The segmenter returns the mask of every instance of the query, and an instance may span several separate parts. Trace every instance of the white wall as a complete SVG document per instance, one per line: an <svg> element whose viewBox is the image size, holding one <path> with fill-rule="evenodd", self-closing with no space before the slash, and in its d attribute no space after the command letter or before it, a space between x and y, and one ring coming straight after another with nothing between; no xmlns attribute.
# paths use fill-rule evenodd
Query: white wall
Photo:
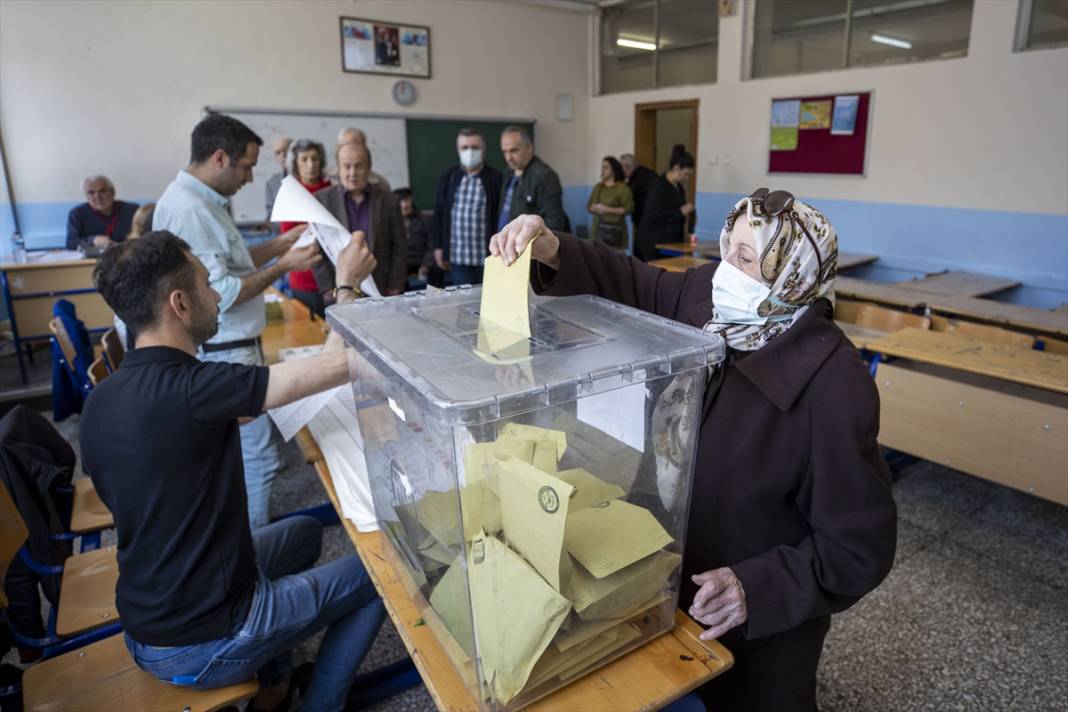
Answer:
<svg viewBox="0 0 1068 712"><path fill-rule="evenodd" d="M0 3L0 129L5 139L10 177L19 204L80 201L80 177L102 171L113 178L121 195L133 199L156 197L188 160L189 134L205 105L347 111L401 112L389 97L394 78L341 72L338 19L342 15L426 25L431 27L432 79L413 80L420 94L411 114L535 118L539 153L558 171L564 184L586 181L588 16L534 5L464 0L366 0L165 2L140 0ZM575 119L567 123L555 120L555 96L559 91L574 94Z"/></svg>
<svg viewBox="0 0 1068 712"><path fill-rule="evenodd" d="M741 193L768 182L768 119L771 98L873 90L873 123L868 145L867 177L774 176L770 181L801 195L850 200L1060 214L1068 211L1068 48L1012 53L1017 4L1012 0L976 0L969 51L967 58L741 81L745 4L742 0L733 16L721 19L718 83L593 97L590 104L589 156L600 156L633 148L635 102L700 98L698 191ZM590 164L586 180L593 182L595 165Z"/></svg>

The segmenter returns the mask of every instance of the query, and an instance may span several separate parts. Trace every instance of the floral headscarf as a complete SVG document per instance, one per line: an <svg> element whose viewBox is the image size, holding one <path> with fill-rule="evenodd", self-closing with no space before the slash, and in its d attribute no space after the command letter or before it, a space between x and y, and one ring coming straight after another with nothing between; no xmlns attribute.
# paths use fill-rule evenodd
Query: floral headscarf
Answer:
<svg viewBox="0 0 1068 712"><path fill-rule="evenodd" d="M838 249L836 231L823 214L811 206L795 200L791 208L772 218L764 214L761 201L747 197L738 202L725 221L720 238L721 255L726 258L730 245L730 234L738 218L745 217L753 231L762 281L772 292L759 308L759 313L770 318L764 325L728 323L716 310L704 329L721 335L733 349L749 351L759 349L772 339L789 329L814 301L823 297L834 303L834 283L837 273Z"/></svg>

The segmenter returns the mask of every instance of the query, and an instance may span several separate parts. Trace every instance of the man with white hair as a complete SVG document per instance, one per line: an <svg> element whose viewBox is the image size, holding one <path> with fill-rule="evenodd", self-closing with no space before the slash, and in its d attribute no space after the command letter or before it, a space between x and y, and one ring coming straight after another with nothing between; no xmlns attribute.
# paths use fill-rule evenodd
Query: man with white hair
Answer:
<svg viewBox="0 0 1068 712"><path fill-rule="evenodd" d="M67 250L93 247L104 249L115 243L123 242L131 229L134 214L139 206L134 203L115 200L115 187L111 180L103 175L91 175L82 180L82 189L87 202L77 206L70 211L67 224Z"/></svg>
<svg viewBox="0 0 1068 712"><path fill-rule="evenodd" d="M369 151L365 132L361 129L353 127L346 127L339 132L336 145L338 149L343 145L351 143L360 146ZM371 170L369 177L368 183L380 185L383 190L388 192L392 190L388 180L383 176ZM333 173L329 176L333 179L338 178L336 165Z"/></svg>

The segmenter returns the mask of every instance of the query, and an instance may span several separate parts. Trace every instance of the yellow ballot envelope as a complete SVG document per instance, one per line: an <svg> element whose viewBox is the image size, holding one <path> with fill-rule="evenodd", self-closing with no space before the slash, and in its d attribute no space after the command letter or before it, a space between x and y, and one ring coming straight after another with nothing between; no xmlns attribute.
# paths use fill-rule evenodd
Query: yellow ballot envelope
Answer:
<svg viewBox="0 0 1068 712"><path fill-rule="evenodd" d="M488 321L523 337L530 337L528 301L530 264L533 244L533 239L514 263L506 265L501 257L492 255L485 258L483 285L480 306L480 321Z"/></svg>
<svg viewBox="0 0 1068 712"><path fill-rule="evenodd" d="M476 637L486 679L498 701L509 702L523 689L536 662L548 646L571 608L570 603L543 580L538 573L495 537L480 532L470 544L467 560Z"/></svg>
<svg viewBox="0 0 1068 712"><path fill-rule="evenodd" d="M564 555L563 546L569 502L574 487L531 465L512 458L497 463L501 512L502 532L507 543L527 560L555 590L561 591L561 560Z"/></svg>
<svg viewBox="0 0 1068 712"><path fill-rule="evenodd" d="M612 500L606 503L588 507L570 514L565 536L565 545L569 553L597 578L603 578L659 550L674 540L648 510L621 500Z"/></svg>
<svg viewBox="0 0 1068 712"><path fill-rule="evenodd" d="M621 486L608 483L582 468L576 468L557 472L556 476L574 487L575 492L570 503L569 511L574 512L581 509L622 497L626 493Z"/></svg>
<svg viewBox="0 0 1068 712"><path fill-rule="evenodd" d="M676 553L660 551L603 578L596 578L580 566L574 567L564 592L572 602L579 617L584 620L625 617L634 613L637 609L666 588L668 581L667 577L679 566L682 557Z"/></svg>

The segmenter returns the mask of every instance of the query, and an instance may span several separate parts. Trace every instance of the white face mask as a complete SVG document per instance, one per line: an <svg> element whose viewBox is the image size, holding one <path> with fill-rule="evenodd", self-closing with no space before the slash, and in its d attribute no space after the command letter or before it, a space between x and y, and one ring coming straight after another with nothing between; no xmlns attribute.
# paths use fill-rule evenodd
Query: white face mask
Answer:
<svg viewBox="0 0 1068 712"><path fill-rule="evenodd" d="M713 304L718 317L717 322L757 325L764 325L769 318L758 314L759 307L770 297L770 288L759 282L724 260L717 269L713 277Z"/></svg>
<svg viewBox="0 0 1068 712"><path fill-rule="evenodd" d="M464 149L459 151L459 155L461 164L464 168L471 169L478 167L482 162L482 150L473 148L469 149Z"/></svg>

